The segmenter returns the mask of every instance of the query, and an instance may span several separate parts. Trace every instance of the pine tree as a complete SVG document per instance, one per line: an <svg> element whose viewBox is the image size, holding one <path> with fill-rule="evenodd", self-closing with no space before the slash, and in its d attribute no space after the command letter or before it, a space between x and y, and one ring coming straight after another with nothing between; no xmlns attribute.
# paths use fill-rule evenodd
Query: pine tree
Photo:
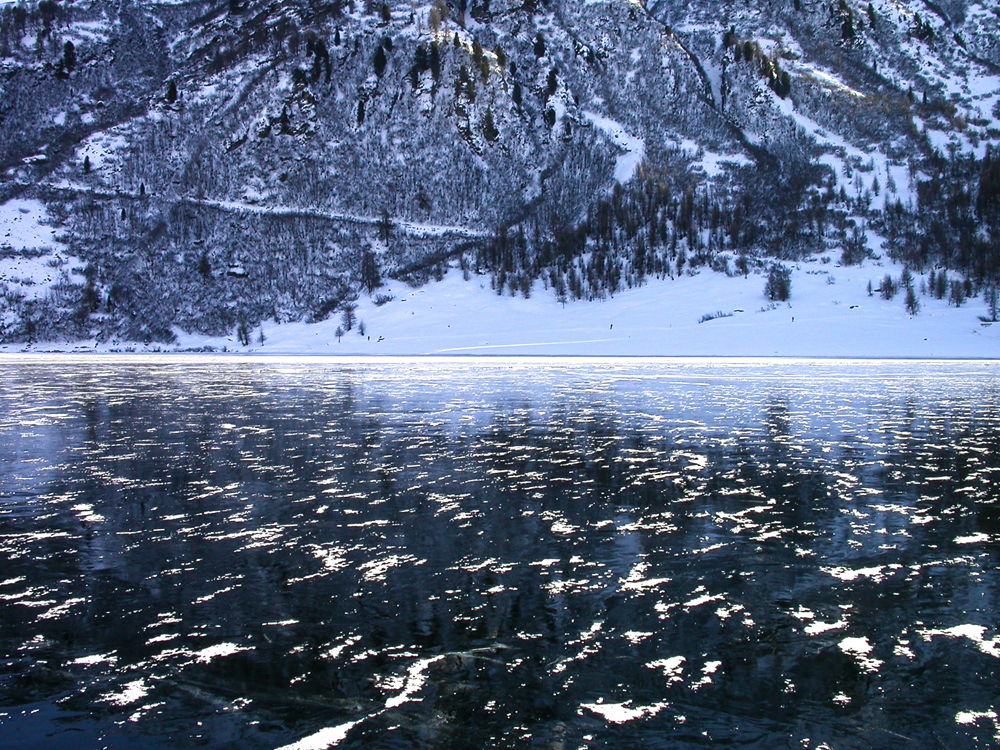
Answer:
<svg viewBox="0 0 1000 750"><path fill-rule="evenodd" d="M484 53L483 49L478 40L474 40L472 54L473 62L479 70L484 83L488 83L490 71L490 64Z"/></svg>
<svg viewBox="0 0 1000 750"><path fill-rule="evenodd" d="M375 73L379 78L383 75L387 62L384 46L380 45L376 49L373 61Z"/></svg>
<svg viewBox="0 0 1000 750"><path fill-rule="evenodd" d="M966 300L966 291L964 286L960 280L956 279L950 283L949 303L957 307L961 307Z"/></svg>
<svg viewBox="0 0 1000 750"><path fill-rule="evenodd" d="M200 275L205 279L211 278L212 273L212 269L207 250L204 250L201 255L198 268Z"/></svg>
<svg viewBox="0 0 1000 750"><path fill-rule="evenodd" d="M173 104L176 102L178 95L176 81L172 79L169 81L165 99L168 104Z"/></svg>
<svg viewBox="0 0 1000 750"><path fill-rule="evenodd" d="M1000 314L1000 291L998 291L998 286L995 284L987 289L984 296L991 322L998 322L998 314Z"/></svg>
<svg viewBox="0 0 1000 750"><path fill-rule="evenodd" d="M62 61L65 68L68 72L72 72L76 65L76 56L75 47L72 41L65 41L64 50Z"/></svg>
<svg viewBox="0 0 1000 750"><path fill-rule="evenodd" d="M981 219L1000 224L1000 159L989 149L984 159L980 175L976 204L977 213Z"/></svg>
<svg viewBox="0 0 1000 750"><path fill-rule="evenodd" d="M365 249L362 256L361 271L361 283L370 295L381 285L381 277L378 260L374 252L370 249Z"/></svg>
<svg viewBox="0 0 1000 750"><path fill-rule="evenodd" d="M764 293L767 298L772 301L787 301L790 297L790 269L784 266L775 263L770 269L765 286Z"/></svg>
<svg viewBox="0 0 1000 750"><path fill-rule="evenodd" d="M433 79L438 82L441 72L440 52L438 43L435 41L431 43L429 64Z"/></svg>
<svg viewBox="0 0 1000 750"><path fill-rule="evenodd" d="M355 311L357 306L352 302L348 302L343 304L342 324L345 331L349 331L353 329L356 319Z"/></svg>
<svg viewBox="0 0 1000 750"><path fill-rule="evenodd" d="M491 108L488 108L484 117L483 125L482 125L484 137L491 143L496 141L499 136L499 132L495 126L493 114Z"/></svg>
<svg viewBox="0 0 1000 750"><path fill-rule="evenodd" d="M388 243L391 237L394 226L388 210L383 210L381 217L378 224L379 238L384 243Z"/></svg>
<svg viewBox="0 0 1000 750"><path fill-rule="evenodd" d="M539 32L534 43L534 53L537 59L545 56L546 48L545 40L542 32Z"/></svg>
<svg viewBox="0 0 1000 750"><path fill-rule="evenodd" d="M849 9L845 15L842 24L842 39L846 41L854 40L855 32L853 12Z"/></svg>
<svg viewBox="0 0 1000 750"><path fill-rule="evenodd" d="M894 298L898 290L896 283L890 275L886 274L882 281L880 289L880 295L882 299L888 301Z"/></svg>

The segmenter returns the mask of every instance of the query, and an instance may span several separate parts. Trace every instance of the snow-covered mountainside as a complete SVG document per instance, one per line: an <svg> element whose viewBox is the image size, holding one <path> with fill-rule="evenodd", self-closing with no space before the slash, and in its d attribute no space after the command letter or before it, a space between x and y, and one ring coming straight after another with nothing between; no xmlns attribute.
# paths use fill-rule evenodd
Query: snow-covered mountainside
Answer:
<svg viewBox="0 0 1000 750"><path fill-rule="evenodd" d="M0 2L0 342L8 349L49 342L182 347L232 340L231 348L259 348L259 331L314 324L329 342L355 340L359 310L381 327L377 336L416 336L412 287L429 284L427 294L465 302L476 334L505 324L479 296L448 284L524 299L517 314L558 310L586 322L614 299L646 300L638 321L684 305L691 318L727 313L698 326L735 326L728 313L784 305L838 304L808 279L864 279L854 310L885 309L936 335L952 330L930 320L953 314L957 331L983 326L979 355L994 356L1000 265L1000 8L986 0L777 0L767 3L654 0L451 0L388 2L293 0ZM730 309L715 308L719 289L737 290Z"/></svg>

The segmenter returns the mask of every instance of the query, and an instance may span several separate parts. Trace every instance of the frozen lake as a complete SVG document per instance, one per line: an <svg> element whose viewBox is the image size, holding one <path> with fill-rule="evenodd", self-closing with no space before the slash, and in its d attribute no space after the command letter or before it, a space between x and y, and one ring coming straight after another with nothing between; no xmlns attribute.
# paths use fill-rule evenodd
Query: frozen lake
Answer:
<svg viewBox="0 0 1000 750"><path fill-rule="evenodd" d="M469 359L360 361L38 356L0 359L0 748L583 748L982 748L1000 743L1000 362L939 362Z"/></svg>

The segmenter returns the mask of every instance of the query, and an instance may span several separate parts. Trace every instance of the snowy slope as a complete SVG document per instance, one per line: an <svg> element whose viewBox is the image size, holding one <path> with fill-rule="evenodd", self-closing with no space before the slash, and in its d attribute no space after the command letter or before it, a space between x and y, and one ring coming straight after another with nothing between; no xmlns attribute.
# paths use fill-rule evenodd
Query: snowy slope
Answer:
<svg viewBox="0 0 1000 750"><path fill-rule="evenodd" d="M235 337L208 337L179 332L177 346L138 346L124 342L78 342L62 345L0 346L0 351L176 351L210 349L238 355L482 355L839 357L962 358L1000 358L1000 324L984 324L979 318L986 310L977 298L957 308L942 300L922 297L918 315L907 315L901 296L889 301L867 294L869 281L876 287L886 273L897 274L901 269L888 262L845 268L820 259L795 265L792 274L792 299L784 303L769 303L764 297L762 276L732 277L708 271L666 282L654 281L603 301L558 303L550 291L539 289L529 299L497 295L483 276L464 281L461 270L453 267L443 281L415 289L395 283L380 291L396 298L379 306L366 296L359 301L356 326L338 339L336 332L344 326L340 317L317 323L266 324L252 332L250 346L241 346ZM704 316L721 313L725 316L699 322ZM361 322L366 334L358 335Z"/></svg>
<svg viewBox="0 0 1000 750"><path fill-rule="evenodd" d="M44 204L36 200L17 199L0 205L0 293L4 298L32 301L42 299L58 284L83 283L78 259L67 253L64 244L58 240L49 215Z"/></svg>
<svg viewBox="0 0 1000 750"><path fill-rule="evenodd" d="M582 353L915 353L932 356L938 328L951 353L990 356L978 318L1000 282L1000 140L1000 12L982 0L838 0L768 3L577 0L523 4L514 0L391 0L384 4L271 0L102 3L98 1L0 4L0 341L11 349L31 342L97 341L98 348L224 346L265 333L265 351L337 347L340 351L532 351ZM919 285L944 268L959 308L924 292L919 316L867 294L867 284L905 267ZM761 272L776 260L794 266L793 322L764 307ZM341 315L356 302L375 345L351 332L335 342ZM441 287L426 283L458 265L473 278L459 286L453 269ZM856 318L897 341L853 333ZM751 268L751 279L727 278L734 264ZM830 330L801 332L804 319ZM372 295L396 299L376 307ZM733 316L696 322L719 311ZM866 265L834 269L839 260Z"/></svg>

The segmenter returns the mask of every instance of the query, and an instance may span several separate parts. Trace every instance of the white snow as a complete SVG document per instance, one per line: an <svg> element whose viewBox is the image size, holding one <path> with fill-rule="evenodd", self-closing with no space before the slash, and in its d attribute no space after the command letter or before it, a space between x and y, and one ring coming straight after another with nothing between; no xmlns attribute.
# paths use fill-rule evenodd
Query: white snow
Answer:
<svg viewBox="0 0 1000 750"><path fill-rule="evenodd" d="M623 703L606 703L600 702L589 704L582 704L580 709L586 709L600 716L610 723L621 724L655 715L667 707L668 703L659 703L648 706L632 706L630 700Z"/></svg>
<svg viewBox="0 0 1000 750"><path fill-rule="evenodd" d="M941 300L920 296L921 310L915 317L907 314L900 294L889 302L866 293L869 280L876 289L886 272L898 278L901 268L886 261L845 268L818 260L792 267L790 302L770 303L763 297L764 276L732 277L702 269L697 275L652 281L604 300L560 302L537 281L530 299L496 295L484 275L464 281L460 271L452 268L442 281L415 290L395 281L376 291L396 298L380 307L364 295L355 314L365 325L365 337L355 328L338 340L334 333L342 321L336 315L320 323L263 323L264 343L259 345L259 330L252 333L250 347L241 348L234 337L212 337L178 332L180 350L205 347L268 354L389 355L704 356L795 357L1000 358L1000 324L984 325L978 318L986 312L982 300L972 299L958 309ZM698 324L702 315L720 311L734 314ZM101 348L121 350L124 344L112 342Z"/></svg>
<svg viewBox="0 0 1000 750"><path fill-rule="evenodd" d="M842 629L848 627L848 622L844 618L836 622L829 623L821 621L815 621L806 626L804 630L807 635L816 636L828 631Z"/></svg>
<svg viewBox="0 0 1000 750"><path fill-rule="evenodd" d="M68 281L82 284L83 278L76 273L73 264L77 259L63 252L44 205L40 201L29 199L14 199L0 205L0 292L31 300L45 297L51 285Z"/></svg>
<svg viewBox="0 0 1000 750"><path fill-rule="evenodd" d="M85 158L89 157L91 170L100 170L112 164L118 152L123 151L128 143L125 135L111 131L101 131L87 138L77 150L76 158L82 164Z"/></svg>
<svg viewBox="0 0 1000 750"><path fill-rule="evenodd" d="M864 94L844 84L841 80L831 73L812 66L803 65L802 68L804 73L821 85L829 88L847 93L858 98L866 98Z"/></svg>
<svg viewBox="0 0 1000 750"><path fill-rule="evenodd" d="M615 178L620 183L624 183L633 178L645 155L645 144L643 140L628 133L620 123L602 115L588 111L581 113L596 127L608 135L610 139L623 153L616 158Z"/></svg>
<svg viewBox="0 0 1000 750"><path fill-rule="evenodd" d="M955 626L945 629L930 629L917 631L925 641L931 641L933 637L940 636L951 638L965 638L976 644L980 651L1000 659L1000 635L990 639L984 638L988 628L983 626L969 623Z"/></svg>
<svg viewBox="0 0 1000 750"><path fill-rule="evenodd" d="M199 663L207 663L216 658L220 658L244 651L250 650L249 648L239 646L233 643L220 643L201 650L194 653Z"/></svg>
<svg viewBox="0 0 1000 750"><path fill-rule="evenodd" d="M277 750L326 750L337 745L345 739L352 728L361 722L359 720L345 723L338 726L325 728L296 742L283 746Z"/></svg>
<svg viewBox="0 0 1000 750"><path fill-rule="evenodd" d="M115 693L108 693L102 696L101 701L118 706L123 706L131 704L145 697L148 693L150 688L141 677L140 679L124 684L119 692Z"/></svg>
<svg viewBox="0 0 1000 750"><path fill-rule="evenodd" d="M881 660L872 658L868 655L872 652L873 647L866 637L849 637L843 639L839 645L840 649L846 654L853 656L858 662L863 671L870 672L877 672L884 662Z"/></svg>
<svg viewBox="0 0 1000 750"><path fill-rule="evenodd" d="M688 168L695 171L701 170L709 177L716 177L724 171L723 164L728 164L740 166L748 166L753 164L752 160L741 154L720 154L706 149L694 140L687 138L673 138L667 137L665 141L666 145L674 147L692 159Z"/></svg>
<svg viewBox="0 0 1000 750"><path fill-rule="evenodd" d="M223 201L205 199L185 198L188 203L222 209L227 211L280 216L306 216L337 221L374 226L383 221L382 217L376 217L351 214L335 213L309 207L299 207L275 205L263 206L251 202ZM393 231L400 231L412 236L425 237L443 237L447 236L472 238L485 237L487 232L471 229L467 227L420 223L394 220L390 218L393 223Z"/></svg>
<svg viewBox="0 0 1000 750"><path fill-rule="evenodd" d="M978 532L971 535L957 537L953 540L955 544L979 544L989 542L991 537L984 533Z"/></svg>
<svg viewBox="0 0 1000 750"><path fill-rule="evenodd" d="M791 100L775 98L779 110L798 125L802 131L822 147L827 147L829 151L820 156L818 161L831 167L838 183L849 197L858 198L867 190L871 191L871 208L879 210L884 209L887 199L900 200L905 204L912 204L916 195L911 189L905 168L892 164L881 150L864 151L850 144L845 138L824 128L807 116L796 110ZM874 195L874 183L877 178L880 184L878 195ZM890 193L888 178L891 174L895 189Z"/></svg>
<svg viewBox="0 0 1000 750"><path fill-rule="evenodd" d="M38 249L50 246L55 242L54 229L45 223L48 214L41 201L16 199L0 205L0 246L9 245L15 250Z"/></svg>
<svg viewBox="0 0 1000 750"><path fill-rule="evenodd" d="M75 659L72 663L76 665L82 665L86 666L104 663L113 664L117 662L117 657L112 653L104 655L100 654L89 655Z"/></svg>
<svg viewBox="0 0 1000 750"><path fill-rule="evenodd" d="M422 689L427 680L427 672L430 666L444 658L440 655L415 662L408 667L404 688L402 692L388 699L385 704L385 709L392 709L412 700L417 693Z"/></svg>
<svg viewBox="0 0 1000 750"><path fill-rule="evenodd" d="M683 678L683 665L686 660L684 656L674 656L666 659L658 660L649 663L645 666L652 669L661 670L666 680L668 686L681 681Z"/></svg>

